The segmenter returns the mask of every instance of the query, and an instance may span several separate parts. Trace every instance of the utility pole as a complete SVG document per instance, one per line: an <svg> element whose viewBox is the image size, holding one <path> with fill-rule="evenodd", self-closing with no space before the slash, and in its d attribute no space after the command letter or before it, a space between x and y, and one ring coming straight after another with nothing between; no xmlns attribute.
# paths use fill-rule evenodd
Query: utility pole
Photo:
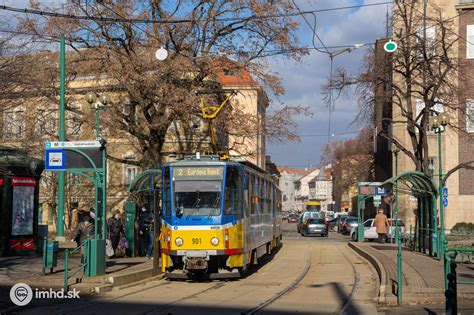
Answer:
<svg viewBox="0 0 474 315"><path fill-rule="evenodd" d="M60 102L59 125L60 123L59 132L59 141L65 141L66 136L65 127L65 40L63 35L60 40ZM59 171L58 176L58 200L57 231L57 235L56 239L60 241L65 241L64 232L64 210L65 188L65 171Z"/></svg>

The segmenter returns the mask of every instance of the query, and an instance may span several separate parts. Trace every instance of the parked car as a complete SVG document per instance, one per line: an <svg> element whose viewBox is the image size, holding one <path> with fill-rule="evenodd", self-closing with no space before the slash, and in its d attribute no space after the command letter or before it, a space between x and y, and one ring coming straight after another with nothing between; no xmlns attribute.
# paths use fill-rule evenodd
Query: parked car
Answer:
<svg viewBox="0 0 474 315"><path fill-rule="evenodd" d="M344 222L348 216L347 215L345 216L338 216L337 219L338 217L337 225L337 229L336 229L338 233L342 233L342 227L344 223Z"/></svg>
<svg viewBox="0 0 474 315"><path fill-rule="evenodd" d="M376 231L375 220L373 219L369 219L364 222L364 239L371 240L378 239L378 235ZM389 239L395 238L395 219L388 219L389 223L389 226L387 230L387 237L386 241L391 240ZM400 230L400 233L402 240L406 237L406 233L405 226L403 221L399 219L398 222ZM355 241L357 240L357 227L353 227L350 232L351 239Z"/></svg>
<svg viewBox="0 0 474 315"><path fill-rule="evenodd" d="M358 225L358 218L356 217L351 217L347 216L343 221L343 223L341 226L340 234L341 233L344 235L349 235L353 227L357 227Z"/></svg>
<svg viewBox="0 0 474 315"><path fill-rule="evenodd" d="M314 234L319 234L320 236L327 237L328 235L328 225L326 224L326 220L321 218L310 218L305 221L305 222L301 227L301 235L306 236Z"/></svg>
<svg viewBox="0 0 474 315"><path fill-rule="evenodd" d="M312 218L316 219L320 219L322 218L320 213L316 211L304 211L300 216L297 223L297 229L298 233L302 233L302 226L308 219Z"/></svg>
<svg viewBox="0 0 474 315"><path fill-rule="evenodd" d="M298 218L296 214L292 213L289 213L287 219L288 223L293 223L298 221Z"/></svg>
<svg viewBox="0 0 474 315"><path fill-rule="evenodd" d="M328 229L331 231L337 231L337 225L340 219L340 217L335 217L337 218L334 218L328 221Z"/></svg>

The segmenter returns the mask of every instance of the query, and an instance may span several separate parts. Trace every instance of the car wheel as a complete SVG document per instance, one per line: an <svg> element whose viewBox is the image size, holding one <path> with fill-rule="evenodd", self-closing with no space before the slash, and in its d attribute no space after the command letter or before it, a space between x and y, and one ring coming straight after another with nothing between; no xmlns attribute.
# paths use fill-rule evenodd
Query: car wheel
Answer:
<svg viewBox="0 0 474 315"><path fill-rule="evenodd" d="M357 241L357 238L356 233L353 233L351 238L352 238L353 241Z"/></svg>

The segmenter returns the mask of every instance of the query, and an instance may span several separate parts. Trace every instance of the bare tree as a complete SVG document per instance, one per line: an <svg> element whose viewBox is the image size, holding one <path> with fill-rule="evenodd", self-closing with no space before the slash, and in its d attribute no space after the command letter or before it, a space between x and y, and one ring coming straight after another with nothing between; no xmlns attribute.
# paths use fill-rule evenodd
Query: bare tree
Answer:
<svg viewBox="0 0 474 315"><path fill-rule="evenodd" d="M409 137L408 143L384 131L379 131L379 135L391 140L414 164L417 171L428 173L429 158L428 151L428 135L432 132L429 123L429 117L445 112L455 116L460 112L465 112L465 108L459 102L457 93L452 92L458 90L457 81L461 82L466 76L459 64L457 52L459 37L453 18L444 16L442 9L430 4L426 9L428 13L424 15L422 1L412 0L394 2L392 22L393 39L398 45L398 49L391 55L373 50L368 53L360 73L354 76L349 74L344 70L339 70L330 85L328 82L323 88L328 94L329 86L339 92L354 84L357 86L358 101L360 110L357 120L371 121L376 101L391 102L393 113L392 118L387 118L392 126L404 126ZM461 167L468 167L473 161L461 164L447 173L450 174ZM450 124L458 132L463 132L458 124ZM389 73L386 67L375 66L389 63Z"/></svg>
<svg viewBox="0 0 474 315"><path fill-rule="evenodd" d="M146 2L140 1L107 1L73 2L57 11L68 16L49 17L30 15L22 19L19 28L30 32L35 40L65 37L69 46L77 50L68 57L68 77L84 74L95 75L98 80L109 80L117 90L114 103L116 110L108 111L108 122L116 131L132 136L142 154L136 164L146 168L161 162L161 154L167 133L174 122L189 122L200 113L199 101L192 91L199 89L224 89L218 78L226 71L249 71L253 78L277 96L284 91L278 76L266 67L262 59L269 51L280 51L285 57L298 60L306 51L300 49L295 33L297 25L288 14L293 8L290 1L279 1L275 2L250 0L228 1L180 1L169 3L153 0ZM245 113L237 103L227 111L220 118L220 128L239 139L252 136L256 133L255 117ZM293 140L296 136L293 123L276 115L263 124L276 138ZM165 62L158 62L153 55L159 46L168 49L169 55ZM272 121L289 123L289 128L276 129L270 126ZM31 7L54 12L54 8L42 7L34 1ZM124 163L133 162L111 155L112 160ZM188 133L192 131L187 124L182 124ZM219 102L220 98L216 96L214 101Z"/></svg>
<svg viewBox="0 0 474 315"><path fill-rule="evenodd" d="M340 204L342 196L354 188L357 182L370 180L373 176L372 134L372 130L368 128L363 128L356 138L331 143L330 146L326 146L324 156L330 157L330 164L332 165L333 177L333 196L337 203Z"/></svg>

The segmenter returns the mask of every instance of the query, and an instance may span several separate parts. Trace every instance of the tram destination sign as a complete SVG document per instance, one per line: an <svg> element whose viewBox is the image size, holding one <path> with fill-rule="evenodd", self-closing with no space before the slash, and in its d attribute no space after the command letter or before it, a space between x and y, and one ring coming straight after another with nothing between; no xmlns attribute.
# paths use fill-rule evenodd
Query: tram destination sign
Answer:
<svg viewBox="0 0 474 315"><path fill-rule="evenodd" d="M174 170L173 175L176 180L180 180L205 179L214 179L216 180L223 179L223 167L219 166L211 167L213 166L208 166L204 167L175 167Z"/></svg>

